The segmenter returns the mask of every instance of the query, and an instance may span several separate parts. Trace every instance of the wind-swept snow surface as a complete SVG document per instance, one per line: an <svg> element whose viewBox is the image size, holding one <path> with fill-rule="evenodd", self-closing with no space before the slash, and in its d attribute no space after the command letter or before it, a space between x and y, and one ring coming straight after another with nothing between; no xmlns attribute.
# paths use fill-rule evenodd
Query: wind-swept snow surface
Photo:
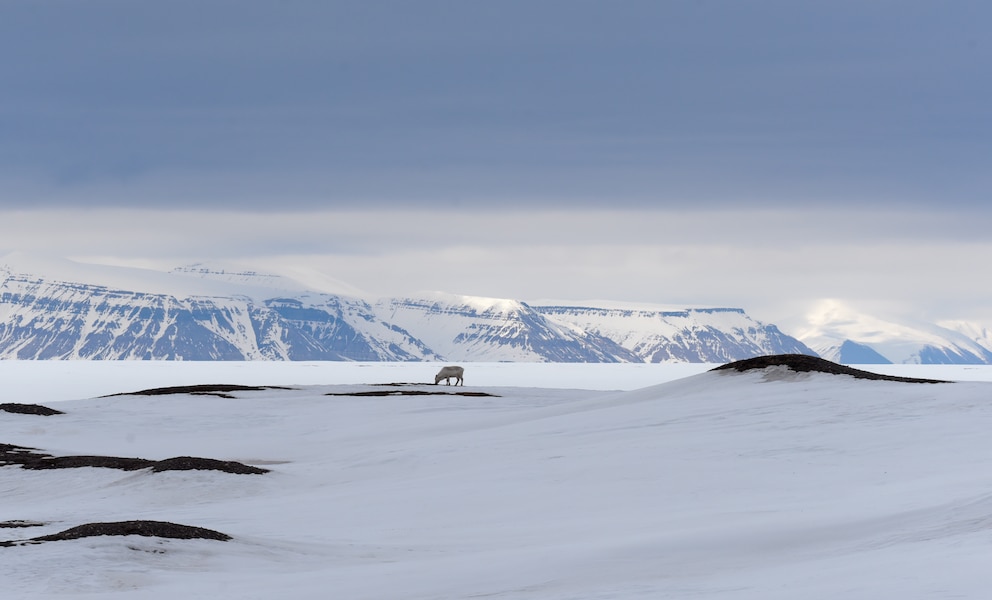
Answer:
<svg viewBox="0 0 992 600"><path fill-rule="evenodd" d="M452 387L414 385L311 385L282 389L117 396L57 403L65 415L0 414L0 443L32 448L52 456L97 455L162 459L194 456L264 467L265 474L237 474L207 470L125 471L92 467L30 470L12 464L0 468L0 542L38 538L90 523L133 522L172 523L230 535L229 541L138 536L103 536L0 547L0 588L5 599L108 598L518 599L693 598L775 599L818 598L986 598L992 583L988 562L992 545L992 382L925 384L865 380L816 372L798 374L781 365L758 370L708 372L635 391L613 392L471 385L456 391L493 393L492 397L455 395Z"/></svg>

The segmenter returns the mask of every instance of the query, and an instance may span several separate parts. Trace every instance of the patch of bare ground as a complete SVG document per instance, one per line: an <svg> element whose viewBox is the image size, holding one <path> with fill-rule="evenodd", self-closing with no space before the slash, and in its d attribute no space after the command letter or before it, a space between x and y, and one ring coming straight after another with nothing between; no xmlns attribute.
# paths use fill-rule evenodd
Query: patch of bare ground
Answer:
<svg viewBox="0 0 992 600"><path fill-rule="evenodd" d="M333 393L327 393L326 396L368 397L403 396L425 396L452 395L470 397L500 397L497 395L485 392L471 391L458 391L454 392L436 391L414 390L370 390L364 391Z"/></svg>
<svg viewBox="0 0 992 600"><path fill-rule="evenodd" d="M134 535L175 539L204 539L222 541L228 541L232 539L230 535L217 531L204 528L161 521L140 520L90 523L71 528L58 533L16 541L8 541L0 542L0 546L7 547L55 541L73 540L87 537L106 536L125 536Z"/></svg>
<svg viewBox="0 0 992 600"><path fill-rule="evenodd" d="M4 411L9 413L48 416L66 414L62 411L35 404L9 403L0 403L0 411Z"/></svg>
<svg viewBox="0 0 992 600"><path fill-rule="evenodd" d="M235 474L263 474L269 472L268 469L247 465L239 462L187 456L175 457L157 461L143 458L81 455L75 456L54 456L37 451L37 449L7 444L0 444L0 466L14 465L26 469L35 470L91 467L108 468L131 471L148 468L155 472L182 470L212 470Z"/></svg>
<svg viewBox="0 0 992 600"><path fill-rule="evenodd" d="M845 375L860 379L890 381L912 383L950 383L949 381L895 376L879 374L842 365L817 357L799 354L783 354L762 356L729 363L716 367L711 371L734 370L741 372L764 369L770 367L783 366L795 372L819 372L840 375Z"/></svg>
<svg viewBox="0 0 992 600"><path fill-rule="evenodd" d="M9 521L0 522L0 528L23 528L38 527L46 525L46 523L32 521L20 520L11 520Z"/></svg>
<svg viewBox="0 0 992 600"><path fill-rule="evenodd" d="M134 392L128 392L113 394L104 397L126 396L130 395L151 396L184 394L201 395L212 395L224 398L234 398L231 392L248 391L281 390L290 390L294 388L275 386L252 386L232 384L197 384L199 385L176 386L146 389Z"/></svg>
<svg viewBox="0 0 992 600"><path fill-rule="evenodd" d="M236 474L264 474L270 470L244 464L236 461L224 461L215 459L185 456L155 461L151 468L153 472L158 472L184 470L213 470Z"/></svg>

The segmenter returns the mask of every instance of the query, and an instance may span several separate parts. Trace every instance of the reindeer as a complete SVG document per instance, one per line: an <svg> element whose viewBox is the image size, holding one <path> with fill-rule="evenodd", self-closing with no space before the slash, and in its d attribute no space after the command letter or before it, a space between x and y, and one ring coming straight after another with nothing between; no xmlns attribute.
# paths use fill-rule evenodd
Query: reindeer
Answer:
<svg viewBox="0 0 992 600"><path fill-rule="evenodd" d="M463 377L464 369L459 366L445 366L439 371L435 377L435 386L443 379L446 380L446 385L451 385L450 380L452 377L456 379L455 385L463 385Z"/></svg>

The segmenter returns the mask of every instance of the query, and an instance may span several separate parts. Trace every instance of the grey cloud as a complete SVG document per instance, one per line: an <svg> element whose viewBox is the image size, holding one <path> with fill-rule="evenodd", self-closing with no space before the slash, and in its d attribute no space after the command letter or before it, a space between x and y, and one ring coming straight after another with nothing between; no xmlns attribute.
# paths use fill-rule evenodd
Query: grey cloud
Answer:
<svg viewBox="0 0 992 600"><path fill-rule="evenodd" d="M830 197L852 205L914 203L981 209L988 186L990 125L985 115L992 87L984 75L992 49L982 28L991 10L978 2L682 3L630 2L608 6L595 2L294 2L218 1L154 3L97 0L85 3L11 2L0 22L0 52L19 58L0 65L4 86L0 103L0 176L30 176L40 191L32 200L54 206L74 205L92 189L111 190L86 201L119 205L267 208L426 205L484 207L494 199L508 205L652 206L815 203ZM25 205L23 200L5 193L2 205Z"/></svg>

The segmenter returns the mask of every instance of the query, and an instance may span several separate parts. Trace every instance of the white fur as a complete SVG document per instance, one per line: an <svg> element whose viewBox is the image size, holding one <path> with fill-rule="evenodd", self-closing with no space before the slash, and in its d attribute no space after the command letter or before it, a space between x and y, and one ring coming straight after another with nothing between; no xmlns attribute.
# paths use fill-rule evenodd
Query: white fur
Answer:
<svg viewBox="0 0 992 600"><path fill-rule="evenodd" d="M435 386L444 378L446 381L446 385L451 385L450 380L453 376L456 380L455 385L463 385L463 379L464 369L459 366L446 366L441 369L435 377Z"/></svg>

